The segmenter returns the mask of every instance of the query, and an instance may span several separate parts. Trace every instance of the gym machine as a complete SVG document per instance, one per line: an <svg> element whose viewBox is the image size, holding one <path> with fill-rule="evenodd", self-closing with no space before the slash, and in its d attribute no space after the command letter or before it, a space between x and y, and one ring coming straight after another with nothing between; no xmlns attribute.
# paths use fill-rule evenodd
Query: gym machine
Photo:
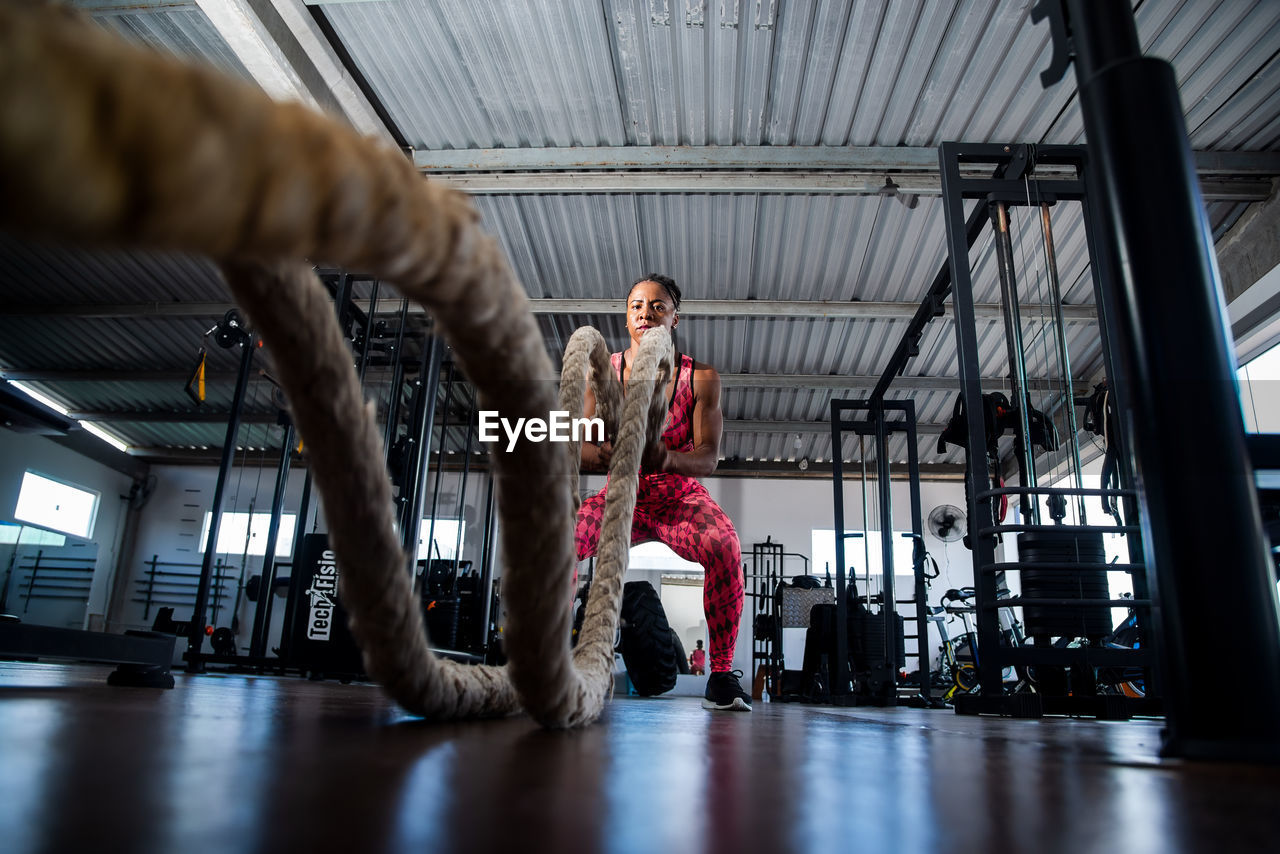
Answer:
<svg viewBox="0 0 1280 854"><path fill-rule="evenodd" d="M957 698L957 712L1035 716L1047 712L1123 717L1136 712L1166 714L1164 755L1224 759L1276 759L1280 752L1274 721L1280 711L1280 626L1273 567L1260 518L1253 471L1278 464L1269 440L1246 442L1211 244L1173 74L1166 62L1142 58L1129 6L1083 0L1040 0L1032 20L1049 19L1055 54L1041 81L1052 86L1074 60L1089 147L942 144L939 151L949 255L876 388L878 398L919 348L921 331L952 296L962 387L967 496L975 576L981 694ZM1022 486L993 488L987 465L989 432L982 393L969 250L991 220L1005 299L1017 298L1008 244L1002 232L1012 208L1034 204L1076 201L1081 207L1110 398L1116 410L1117 489L1049 488L1036 483L1031 408L1012 335L1013 408L1017 408L1015 454ZM1115 500L1118 525L1042 525L1040 497L1054 522L1064 521L1063 507L1091 494ZM1133 608L1133 626L1145 632L1141 650L1102 647L1100 615L1113 605ZM996 610L1016 604L1038 613L1027 625L1032 647L1001 648ZM1142 673L1146 698L1097 694L1092 673L1107 670ZM1036 693L1006 694L1000 679L1006 664L1031 668L1041 685ZM997 572L1027 573L1042 574L1016 599L995 600ZM1106 532L1126 533L1130 556L1125 566L1102 563L1098 537ZM1102 572L1129 571L1134 577L1135 599L1109 599ZM1006 496L1017 498L1030 524L1002 525L994 514L994 500ZM1024 549L1018 561L997 562L994 544L1005 534L1022 534ZM1214 484L1215 524L1205 526L1200 501L1205 483ZM1078 441L1070 416L1077 402L1068 386L1059 405L1067 419L1068 442ZM1052 236L1042 207L1046 267L1052 267ZM1215 595L1205 595L1204 568L1213 566ZM1041 644L1036 637L1075 639L1065 647ZM981 165L995 165L990 179L969 174ZM1018 319L1006 304L1006 324L1016 331ZM965 198L980 200L966 220ZM1185 406L1188 385L1198 404ZM1237 686L1228 701L1222 686Z"/></svg>
<svg viewBox="0 0 1280 854"><path fill-rule="evenodd" d="M956 696L955 709L962 714L992 713L1030 717L1048 713L1119 719L1160 712L1149 644L1133 649L1114 649L1100 643L1111 632L1110 607L1133 606L1142 631L1149 634L1151 613L1138 526L1124 522L1135 518L1136 493L1126 465L1119 466L1119 488L1084 489L1082 480L1074 397L1053 246L1051 208L1061 202L1078 202L1092 249L1096 228L1085 182L1087 151L1078 147L971 145L944 143L940 150L949 252L950 283L961 375L960 424L952 440L966 448L966 488L974 566L979 692ZM1015 209L1032 210L1039 225L1045 276L1054 315L1041 326L1042 341L1052 328L1056 360L1063 374L1056 407L1064 426L1059 432L1052 417L1036 409L1029 389L1011 229ZM969 248L989 223L999 276L1011 394L995 403L980 387ZM1058 433L1064 434L1067 465L1076 485L1069 488L1042 486L1035 449L1058 450ZM993 485L987 464L1002 432L1014 431L1013 454L1020 486ZM1141 670L1147 690L1145 697L1099 692L1095 674L1099 668ZM1104 359L1112 393L1123 396L1110 353L1113 337L1100 291L1101 269L1093 264L1095 296L1099 309ZM1014 648L1001 644L998 608L1021 606L1029 644ZM1117 525L1088 524L1082 500L1086 495L1117 501L1125 509ZM1034 672L1034 690L1007 693L1001 673L1011 665ZM1103 534L1125 534L1130 557L1124 564L1106 562ZM1130 573L1136 595L1133 600L1110 599L1107 574ZM1000 599L996 586L1000 573L1019 575L1022 595ZM1018 499L1021 520L1005 525L994 508L1003 497ZM1017 535L1018 560L997 560L996 544L1007 535ZM961 165L995 167L991 178L962 174ZM960 219L965 198L980 200L966 224ZM1115 444L1122 441L1114 428L1107 437ZM1068 524L1068 503L1077 508Z"/></svg>
<svg viewBox="0 0 1280 854"><path fill-rule="evenodd" d="M814 604L833 602L833 596L830 587L799 588L787 581L793 577L788 569L788 557L800 560L800 571L793 578L810 578L808 557L786 551L785 546L767 537L765 542L753 544L745 573L746 586L745 597L751 602L752 628L752 694L755 699L762 699L765 691L775 700L812 699L812 685L803 684L800 671L787 669L783 654L783 630L789 628L808 628L810 624L810 609Z"/></svg>
<svg viewBox="0 0 1280 854"><path fill-rule="evenodd" d="M457 515L461 519L472 462L474 404L439 337L415 328L405 299L391 322L378 318L379 283L339 271L320 271L320 279L332 293L340 329L350 343L358 375L386 415L384 434L388 469L396 496L402 542L408 554L416 554L427 504L433 446L436 459L429 525L433 526L439 509L440 483L447 451L462 446L461 485ZM285 492L297 440L282 399L277 398L283 436L261 573L239 583L237 591L256 603L247 654L238 653L235 628L207 626L210 595L220 561L216 553L220 512L213 513L191 619L177 622L167 610L158 628L187 637L187 667L198 673L208 664L248 670L297 671L319 677L359 678L363 675L359 652L347 631L345 614L335 596L331 561L326 564L327 536L309 529L312 484L309 470L304 480L291 563L276 563L275 547L284 510ZM421 573L420 591L433 642L446 641L436 653L467 662L485 658L493 633L485 630L496 612L491 591L494 509L491 478L485 507L481 567L471 573L455 552L443 574L438 564L411 560L406 572ZM240 367L214 497L215 512L223 509L255 348L253 338L234 311L216 329L216 340L226 348L241 347ZM279 587L287 590L283 627L274 656L268 653L274 594ZM372 385L370 368L392 377L385 391ZM445 417L437 424L436 410L443 395ZM201 648L206 636L214 646L212 654ZM289 576L276 579L277 570L289 566ZM326 630L312 632L316 618ZM440 607L442 594L452 606ZM455 546L462 543L461 524ZM445 576L448 590L440 589Z"/></svg>
<svg viewBox="0 0 1280 854"><path fill-rule="evenodd" d="M833 703L891 705L899 703L898 672L906 664L905 640L916 639L918 691L902 699L913 705L932 705L927 626L928 612L915 407L912 400L831 400L833 504L836 558L834 624L834 652L831 662L831 694ZM877 469L878 516L881 521L882 588L878 614L870 611L872 600L867 589L860 598L846 580L846 539L866 535L846 531L844 513L843 439L845 431L872 438ZM911 531L902 535L912 539L914 588L910 598L898 599L895 586L889 436L901 432L906 445ZM903 617L898 613L901 605L913 607L913 634L905 635ZM848 412L865 412L863 420L845 420ZM862 483L866 520L865 493L868 480L864 469ZM901 413L900 418L887 418L888 413Z"/></svg>

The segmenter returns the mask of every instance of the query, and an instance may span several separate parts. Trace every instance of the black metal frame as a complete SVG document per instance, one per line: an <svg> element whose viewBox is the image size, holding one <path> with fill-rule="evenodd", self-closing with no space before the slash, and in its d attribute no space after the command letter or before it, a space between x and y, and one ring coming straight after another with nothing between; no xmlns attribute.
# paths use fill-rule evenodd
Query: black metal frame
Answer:
<svg viewBox="0 0 1280 854"><path fill-rule="evenodd" d="M752 544L751 556L745 578L746 584L745 597L753 603L749 612L752 618L752 674L753 692L763 664L765 671L765 688L774 699L785 700L782 685L785 662L782 652L782 613L777 593L779 586L788 576L785 570L787 558L799 558L804 564L804 576L811 573L809 558L803 554L786 551L784 544L774 542L768 536L765 542ZM769 629L767 633L757 631L762 625Z"/></svg>
<svg viewBox="0 0 1280 854"><path fill-rule="evenodd" d="M216 558L216 538L221 514L215 511L220 508L234 458L235 445L253 354L252 337L246 334L240 372L233 400L214 499L214 511L192 619L188 631L187 670L201 673L206 664L227 665L237 668L288 670L298 667L290 650L290 633L297 597L290 589L278 656L267 655L275 565L273 544L278 535L294 437L292 422L284 419L285 433L274 493L266 554L248 654L219 655L202 651L208 595ZM409 555L414 555L426 498L425 486L445 344L437 335L427 337L419 360L405 358L407 301L401 303L394 347L390 347L394 378L388 410L387 449L396 437L405 380L411 361L417 374L413 382L408 428L411 448L398 497L402 540ZM352 341L358 374L363 379L382 327L374 322L379 284L375 279L368 312L355 305L355 287L360 278L344 272L321 274L321 279L333 295L335 313L343 336ZM304 535L311 504L312 474L308 468L303 486L294 545L295 560ZM471 661L476 656L440 651L452 657ZM405 571L413 571L412 557Z"/></svg>
<svg viewBox="0 0 1280 854"><path fill-rule="evenodd" d="M1097 207L1090 205L1086 180L1087 152L1083 147L942 143L939 151L945 221L948 240L951 289L963 401L967 424L967 495L973 557L980 694L956 697L957 712L1037 716L1042 713L1075 714L1116 718L1160 712L1151 650L1100 650L1081 647L1065 650L1002 647L998 610L1020 602L997 597L997 573L1022 569L1022 564L996 562L995 551L998 536L1064 528L1057 526L995 524L993 500L1003 495L1019 496L1025 509L1033 495L1107 495L1121 498L1130 511L1135 497L1126 465L1121 467L1121 491L1087 490L1041 487L993 488L986 466L975 461L986 460L988 441L983 409L969 249L973 239L966 226L996 204L1010 206L1071 201L1080 202L1091 249L1099 245ZM1078 694L1068 697L1005 694L1002 672L1006 666L1026 665L1090 667L1104 659L1111 664L1142 668L1149 690L1146 699ZM1144 629L1151 627L1151 601L1146 592L1141 545L1135 539L1140 529L1132 525L1100 526L1070 526L1072 530L1129 534L1130 562L1122 567L1096 567L1133 574L1136 599L1116 602L1133 606ZM1106 308L1100 308L1106 370L1117 395L1123 393L1123 379L1110 361L1112 329L1108 328ZM1104 266L1095 263L1092 267L1096 302L1101 306L1110 287ZM993 164L999 177L974 179L961 174L961 164ZM1035 174L1036 168L1067 167L1075 174L1044 179ZM1036 605L1051 608L1079 608L1082 600L1062 601L1038 599ZM980 200L966 223L963 214L963 199ZM1030 470L1025 464L1019 466L1025 477Z"/></svg>
<svg viewBox="0 0 1280 854"><path fill-rule="evenodd" d="M834 702L897 702L897 668L896 663L897 605L912 604L916 610L915 616L920 699L926 704L931 704L931 675L927 628L928 612L923 550L919 548L923 535L919 486L920 476L915 406L912 400L852 400L832 399L831 404L833 505L834 513L836 561L836 659L832 668L831 691ZM845 525L844 516L842 444L844 431L875 437L880 524L890 530L881 532L882 564L883 568L881 617L884 623L884 670L888 681L876 686L855 686L849 662L848 637L848 607L846 595ZM914 598L898 601L895 591L888 437L889 432L904 432L907 441L911 536L917 547L913 550ZM844 421L845 412L866 412L866 420ZM901 420L887 420L885 412L902 412Z"/></svg>
<svg viewBox="0 0 1280 854"><path fill-rule="evenodd" d="M749 566L747 596L752 602L752 662L751 677L754 686L762 665L766 668L765 679L767 690L775 697L778 693L777 680L781 680L780 630L777 625L777 616L773 601L773 592L782 577L782 565L784 561L784 545L767 538L766 542L753 544ZM767 633L756 630L765 625L770 629Z"/></svg>

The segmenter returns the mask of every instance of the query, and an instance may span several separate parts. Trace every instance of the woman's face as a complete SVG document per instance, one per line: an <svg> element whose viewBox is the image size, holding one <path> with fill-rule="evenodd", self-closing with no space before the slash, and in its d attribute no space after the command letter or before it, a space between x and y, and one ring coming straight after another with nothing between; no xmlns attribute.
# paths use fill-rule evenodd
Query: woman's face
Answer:
<svg viewBox="0 0 1280 854"><path fill-rule="evenodd" d="M643 281L634 286L628 297L626 316L627 330L632 341L637 342L648 329L663 325L670 331L674 329L678 322L677 314L669 293L663 285L650 281Z"/></svg>

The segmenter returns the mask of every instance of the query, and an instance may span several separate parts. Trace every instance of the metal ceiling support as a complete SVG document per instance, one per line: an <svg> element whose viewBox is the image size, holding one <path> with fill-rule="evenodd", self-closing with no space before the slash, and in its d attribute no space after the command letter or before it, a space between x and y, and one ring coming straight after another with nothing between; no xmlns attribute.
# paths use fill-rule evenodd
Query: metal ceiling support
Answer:
<svg viewBox="0 0 1280 854"><path fill-rule="evenodd" d="M433 179L473 194L552 193L820 193L883 196L889 174L902 194L939 196L942 191L934 147L843 146L622 146L602 147L466 149L413 152L414 165ZM1280 174L1280 152L1219 152L1205 151L1196 153L1203 198L1218 201L1261 201L1271 196L1270 178Z"/></svg>
<svg viewBox="0 0 1280 854"><path fill-rule="evenodd" d="M826 422L764 421L745 420L724 420L724 428L726 432L770 433L787 433L824 434L830 431L830 424ZM915 432L924 435L939 435L946 425L938 423L915 424ZM894 401L895 405L902 401Z"/></svg>
<svg viewBox="0 0 1280 854"><path fill-rule="evenodd" d="M946 300L952 294L953 266L949 256L943 262L927 290L924 298L913 311L910 324L896 347L869 398L872 401L882 400L889 387L905 369L908 362L919 353L919 344L926 326L938 317L944 316L947 311ZM981 204L974 208L965 224L963 238L967 247L971 248L984 228L987 221L987 213ZM1003 306L993 304L994 319L1003 321ZM972 309L976 318L977 307L973 305ZM953 305L950 312L956 313Z"/></svg>
<svg viewBox="0 0 1280 854"><path fill-rule="evenodd" d="M384 121L336 52L332 44L302 0L247 0L263 20L268 21L273 11L293 41L289 44L276 26L269 27L300 76L321 105L343 115L354 128L363 134L377 137L391 144L397 143Z"/></svg>
<svg viewBox="0 0 1280 854"><path fill-rule="evenodd" d="M250 0L196 0L196 5L205 15L231 51L266 93L274 99L298 101L313 108L319 108L322 100L306 86L293 61L296 57L288 57Z"/></svg>
<svg viewBox="0 0 1280 854"><path fill-rule="evenodd" d="M0 378L16 381L62 383L133 383L182 384L188 379L189 372L137 370L0 370ZM859 376L818 374L722 374L720 376L722 389L745 388L751 389L770 388L851 390L871 390L880 378L867 375ZM939 391L956 390L959 386L959 378L944 376L902 376L893 382L894 390ZM1059 389L1061 385L1047 378L1029 378L1026 388L1031 391L1051 391ZM219 371L206 373L206 381L211 385L234 382L236 373ZM1008 383L1008 377L983 377L983 388L1004 388ZM384 366L367 370L366 376L380 377L392 372L394 382L394 366L390 371ZM1087 395L1090 389L1089 383L1077 381L1074 385L1076 395ZM102 413L106 421L109 413Z"/></svg>
<svg viewBox="0 0 1280 854"><path fill-rule="evenodd" d="M1254 761L1280 759L1280 679L1280 607L1246 446L1234 365L1212 242L1196 180L1175 74L1167 62L1142 56L1130 5L1091 0L1044 0L1037 15L1048 15L1054 35L1055 63L1041 78L1050 85L1073 57L1086 133L1094 165L1091 176L1118 258L1122 287L1116 289L1122 363L1129 379L1128 413L1142 497L1144 545L1152 564L1167 715L1164 755ZM1212 523L1206 525L1205 488L1212 489Z"/></svg>
<svg viewBox="0 0 1280 854"><path fill-rule="evenodd" d="M905 319L913 317L918 307L918 302L807 300L691 300L681 302L681 317L784 317L844 319ZM219 318L236 305L228 302L188 302L184 303L58 304L10 304L0 308L0 317L53 317L64 316L80 318L173 317ZM530 309L534 315L591 314L615 315L620 309L621 301L617 299L558 299L529 299ZM1092 305L1070 305L1062 307L1066 321L1089 322L1096 320L1096 312ZM997 304L975 305L976 316L981 320L994 322L1001 319L1001 307ZM364 312L369 308L368 300L351 300L354 306ZM415 304L409 307L409 315L424 315L426 310ZM399 309L387 306L378 315L389 316L399 313ZM1028 311L1049 311L1049 306L1028 305Z"/></svg>
<svg viewBox="0 0 1280 854"><path fill-rule="evenodd" d="M356 130L394 144L395 140L343 63L302 0L68 0L76 9L95 17L200 10L232 52L262 89L273 98L297 101L345 118Z"/></svg>
<svg viewBox="0 0 1280 854"><path fill-rule="evenodd" d="M835 195L878 196L892 195L941 196L941 181L934 175L894 175L896 193L886 194L886 175L867 173L811 172L738 172L732 173L663 171L659 172L558 172L462 174L431 174L431 180L470 194L536 194L601 193L605 194L682 193L830 194ZM1222 180L1201 179L1201 194L1209 201L1257 202L1271 196L1272 185L1266 178Z"/></svg>
<svg viewBox="0 0 1280 854"><path fill-rule="evenodd" d="M522 172L600 170L774 170L878 173L882 178L890 173L911 172L939 176L936 147L920 146L743 146L649 146L414 150L413 163L418 169L432 173L455 172ZM1194 154L1200 176L1268 177L1280 175L1280 152L1233 152L1203 151Z"/></svg>

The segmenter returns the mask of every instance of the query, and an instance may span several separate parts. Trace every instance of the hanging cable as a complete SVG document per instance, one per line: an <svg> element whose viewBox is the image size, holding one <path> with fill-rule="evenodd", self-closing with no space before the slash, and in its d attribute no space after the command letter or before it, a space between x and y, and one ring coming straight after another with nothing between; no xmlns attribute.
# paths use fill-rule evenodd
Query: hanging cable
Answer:
<svg viewBox="0 0 1280 854"><path fill-rule="evenodd" d="M1040 206L1045 268L1053 306L1055 327L1057 334L1058 357L1064 387L1062 400L1066 413L1066 422L1070 468L1074 468L1074 480L1076 488L1083 490L1084 486L1082 465L1079 452L1078 427L1075 412L1072 374L1062 310L1062 299L1057 267L1049 205L1041 202ZM1079 494L1077 502L1080 524L1087 524L1087 520L1084 496Z"/></svg>
<svg viewBox="0 0 1280 854"><path fill-rule="evenodd" d="M1029 229L1025 222L1019 220L1016 226L1018 237L1018 247L1024 276L1034 276L1034 285L1028 284L1028 296L1034 296L1039 327L1029 349L1034 353L1038 350L1038 365L1037 376L1043 376L1048 384L1047 392L1039 400L1043 408L1043 417L1048 423L1044 426L1046 440L1052 427L1052 413L1053 389L1048 350L1047 338L1051 323L1047 311L1047 299L1040 269L1032 265L1030 259L1032 254L1026 246L1027 236ZM1027 210L1033 206L1029 176L1024 174L1024 200ZM1050 457L1050 469L1047 473L1051 483L1057 478L1055 461ZM1030 389L1025 388L1029 422L1033 405ZM1028 451L1034 467L1035 454L1034 446ZM1033 482L1025 485L1034 487L1038 485L1038 476ZM1039 195L1037 183L1036 196L1038 200Z"/></svg>
<svg viewBox="0 0 1280 854"><path fill-rule="evenodd" d="M870 591L869 587L870 579L869 569L870 565L870 554L869 541L870 525L867 495L868 488L865 449L865 437L859 433L859 448L861 468L861 486L863 526L864 564L862 592L869 604Z"/></svg>
<svg viewBox="0 0 1280 854"><path fill-rule="evenodd" d="M1060 317L1060 311L1055 310L1053 294L1057 291L1050 284L1056 272L1045 258L1043 265L1033 265L1030 260L1033 252L1025 247L1031 225L1019 223L1018 242L1024 270L1035 276L1033 292L1037 302L1039 329L1032 343L1033 349L1037 343L1042 374L1048 386L1042 400L1043 409L1039 417L1043 419L1044 449L1049 460L1048 481L1052 484L1063 478L1059 468L1067 462L1052 455L1058 445L1053 436L1060 434L1055 421L1058 406L1071 405L1071 392L1054 382L1061 377L1051 373L1050 344L1048 338L1050 329L1054 330L1056 340L1063 346L1063 328L1055 323L1051 311ZM1029 176L1024 175L1024 200L1029 211L1042 203L1037 182L1033 199ZM1056 506L1058 513L1065 513L1064 504L1050 495L1049 502L1052 517L1059 518L1053 511ZM1029 397L1027 405L1032 406Z"/></svg>

